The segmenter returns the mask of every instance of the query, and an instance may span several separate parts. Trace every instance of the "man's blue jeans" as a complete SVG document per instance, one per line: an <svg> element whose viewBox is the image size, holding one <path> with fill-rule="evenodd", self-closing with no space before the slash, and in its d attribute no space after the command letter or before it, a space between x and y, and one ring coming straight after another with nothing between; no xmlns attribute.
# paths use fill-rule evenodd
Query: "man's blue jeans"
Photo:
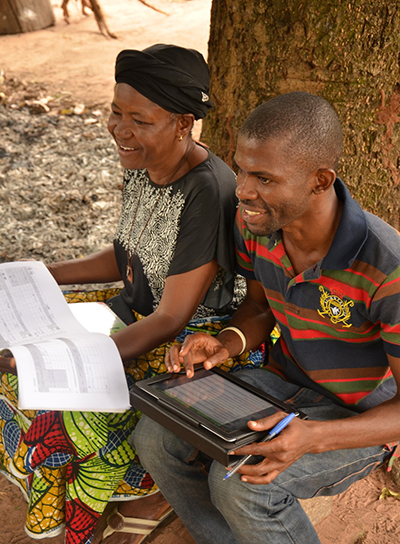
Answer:
<svg viewBox="0 0 400 544"><path fill-rule="evenodd" d="M198 544L318 544L319 539L312 525L297 499L305 499L317 496L340 494L354 482L365 477L391 454L385 446L327 452L320 454L306 454L283 472L269 485L258 485L242 482L238 473L223 481L226 470L221 464L211 460L189 444L144 415L136 427L131 439L138 453L141 463L151 475L166 498ZM262 369L241 370L236 375L274 396L292 404L315 420L326 420L350 417L357 414L352 411L334 404L331 400L313 391L286 382Z"/></svg>

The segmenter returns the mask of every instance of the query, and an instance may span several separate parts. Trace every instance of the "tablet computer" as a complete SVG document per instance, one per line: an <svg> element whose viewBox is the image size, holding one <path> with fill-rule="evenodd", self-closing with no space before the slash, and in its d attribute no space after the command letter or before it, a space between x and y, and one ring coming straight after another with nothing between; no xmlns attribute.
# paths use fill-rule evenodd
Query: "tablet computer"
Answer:
<svg viewBox="0 0 400 544"><path fill-rule="evenodd" d="M152 396L159 405L194 426L200 427L230 443L238 442L247 437L253 437L260 434L250 429L247 425L248 421L264 418L280 410L287 413L294 412L301 417L306 417L294 408L265 393L231 374L216 368L209 370L202 369L196 370L193 378L187 378L185 373L173 374L164 374L148 379L136 382L136 387Z"/></svg>

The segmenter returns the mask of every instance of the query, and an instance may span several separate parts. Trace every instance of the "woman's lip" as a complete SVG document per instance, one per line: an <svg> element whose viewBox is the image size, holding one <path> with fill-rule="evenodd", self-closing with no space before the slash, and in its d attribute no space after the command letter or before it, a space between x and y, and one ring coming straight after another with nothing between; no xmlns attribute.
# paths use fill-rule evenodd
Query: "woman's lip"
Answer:
<svg viewBox="0 0 400 544"><path fill-rule="evenodd" d="M120 150L124 152L126 152L137 151L138 149L139 148L124 146L120 144L118 144L119 151Z"/></svg>

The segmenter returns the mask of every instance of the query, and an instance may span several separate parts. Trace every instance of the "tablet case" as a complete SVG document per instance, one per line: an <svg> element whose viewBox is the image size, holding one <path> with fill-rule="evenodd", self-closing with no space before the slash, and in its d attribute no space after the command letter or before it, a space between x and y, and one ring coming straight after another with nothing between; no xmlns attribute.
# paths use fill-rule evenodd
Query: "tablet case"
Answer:
<svg viewBox="0 0 400 544"><path fill-rule="evenodd" d="M188 442L196 448L215 460L228 467L232 465L242 457L240 456L228 455L230 451L253 442L261 440L267 435L268 431L262 432L255 432L234 442L230 442L201 426L195 426L193 419L188 416L178 409L156 398L134 385L130 391L130 399L131 405L163 426ZM307 416L297 411L300 418L304 418ZM254 390L254 387L244 383L244 387L248 387ZM287 412L292 411L290 407L287 407ZM259 391L259 395L263 396L263 392Z"/></svg>
<svg viewBox="0 0 400 544"><path fill-rule="evenodd" d="M249 436L243 441L228 442L202 427L195 427L192 422L185 420L185 416L177 410L176 411L170 406L165 405L137 387L134 386L130 391L130 397L131 405L163 426L185 440L204 453L227 467L232 465L242 457L227 454L234 449L263 438L267 433L255 433L254 436Z"/></svg>

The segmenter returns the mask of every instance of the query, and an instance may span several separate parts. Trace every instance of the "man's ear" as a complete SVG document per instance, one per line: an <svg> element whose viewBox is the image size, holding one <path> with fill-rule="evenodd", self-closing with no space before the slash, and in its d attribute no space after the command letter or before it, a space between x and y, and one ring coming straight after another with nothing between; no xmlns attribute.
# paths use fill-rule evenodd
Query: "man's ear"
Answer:
<svg viewBox="0 0 400 544"><path fill-rule="evenodd" d="M179 114L178 123L178 128L179 136L185 137L186 136L190 133L193 127L195 119L194 115L190 113L186 114Z"/></svg>
<svg viewBox="0 0 400 544"><path fill-rule="evenodd" d="M336 178L336 174L334 170L330 169L324 169L320 168L322 169L318 169L315 175L314 186L312 192L315 194L320 194L326 191L331 188L334 183Z"/></svg>

